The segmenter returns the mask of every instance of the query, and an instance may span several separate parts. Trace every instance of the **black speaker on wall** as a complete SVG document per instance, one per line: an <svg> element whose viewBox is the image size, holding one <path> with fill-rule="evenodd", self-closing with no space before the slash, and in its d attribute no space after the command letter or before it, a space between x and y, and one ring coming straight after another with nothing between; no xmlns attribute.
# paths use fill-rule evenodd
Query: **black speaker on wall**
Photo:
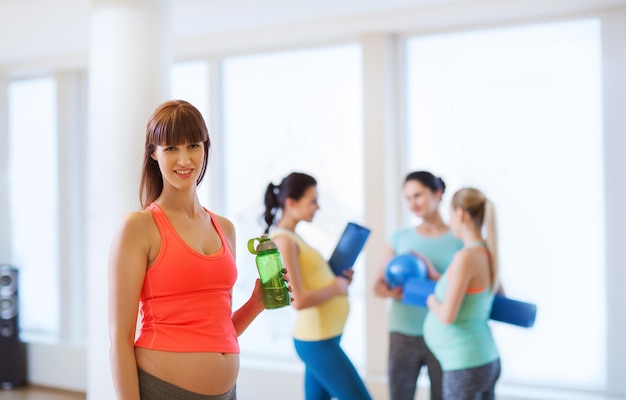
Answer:
<svg viewBox="0 0 626 400"><path fill-rule="evenodd" d="M26 384L26 348L25 344L21 342L19 335L19 326L18 279L18 270L12 266L6 265L0 265L0 388L7 389L22 386Z"/></svg>

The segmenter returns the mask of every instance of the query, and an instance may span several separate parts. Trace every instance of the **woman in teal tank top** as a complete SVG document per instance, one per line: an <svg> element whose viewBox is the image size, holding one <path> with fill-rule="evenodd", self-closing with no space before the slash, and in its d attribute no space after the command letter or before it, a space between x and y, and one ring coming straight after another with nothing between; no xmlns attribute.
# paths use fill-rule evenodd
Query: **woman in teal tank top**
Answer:
<svg viewBox="0 0 626 400"><path fill-rule="evenodd" d="M453 236L448 226L444 223L439 211L439 206L445 187L443 180L426 171L418 171L407 174L404 184L404 192L409 209L423 221L419 226L398 230L390 236L386 259L373 289L377 296L392 299L389 316L389 351L388 366L389 392L391 400L406 400L415 398L418 376L423 366L427 366L430 383L430 400L441 400L441 368L437 360L425 344L423 336L423 324L427 309L408 305L402 303L402 288L390 289L384 279L384 272L388 261L395 255L411 253L416 253L426 260L429 270L429 278L435 280L446 270L456 251L462 247L462 242Z"/></svg>
<svg viewBox="0 0 626 400"><path fill-rule="evenodd" d="M491 307L495 293L499 287L498 274L497 243L495 233L495 219L492 205L479 190L472 188L463 188L453 195L450 224L453 234L463 241L464 247L456 253L450 266L435 286L435 293L430 295L427 300L429 311L424 324L424 337L427 344L441 364L443 372L443 400L495 400L495 384L500 375L500 361L498 351L488 323ZM482 235L483 222L486 226L486 240Z"/></svg>

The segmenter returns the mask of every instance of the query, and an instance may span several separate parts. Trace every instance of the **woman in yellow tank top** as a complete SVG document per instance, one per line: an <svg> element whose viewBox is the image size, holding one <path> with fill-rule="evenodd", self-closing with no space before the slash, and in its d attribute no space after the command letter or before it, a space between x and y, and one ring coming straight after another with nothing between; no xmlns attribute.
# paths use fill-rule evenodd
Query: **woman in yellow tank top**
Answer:
<svg viewBox="0 0 626 400"><path fill-rule="evenodd" d="M298 311L296 325L294 331L294 343L297 354L306 365L304 384L306 400L327 400L334 398L341 400L369 400L371 397L352 363L340 346L340 339L349 313L348 288L352 279L352 269L347 270L344 276L335 276L327 262L317 251L306 243L295 233L296 227L301 221L311 222L319 206L317 202L317 183L314 178L306 174L294 172L285 177L279 185L269 184L265 196L266 210L264 216L267 227L266 232L271 236L281 252L290 280L295 300L292 304ZM278 211L281 211L279 220L275 222Z"/></svg>

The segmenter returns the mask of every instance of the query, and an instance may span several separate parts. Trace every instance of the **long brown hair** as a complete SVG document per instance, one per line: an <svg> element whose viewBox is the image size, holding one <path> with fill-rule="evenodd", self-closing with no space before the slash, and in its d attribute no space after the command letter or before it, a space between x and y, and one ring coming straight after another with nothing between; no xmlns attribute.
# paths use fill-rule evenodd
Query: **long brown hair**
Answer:
<svg viewBox="0 0 626 400"><path fill-rule="evenodd" d="M200 174L196 182L200 184L206 172L210 144L210 140L205 122L199 110L189 103L183 100L172 100L163 103L157 107L148 120L146 131L145 147L139 194L141 204L144 208L158 198L163 188L163 178L157 162L151 156L158 146L177 145L185 143L197 143L202 142L204 147L204 158Z"/></svg>
<svg viewBox="0 0 626 400"><path fill-rule="evenodd" d="M486 239L487 249L490 254L492 277L491 287L494 291L498 288L499 270L498 246L496 220L495 211L493 205L480 190L473 188L462 188L453 195L451 202L453 209L461 209L468 213L473 223L479 228L486 227Z"/></svg>

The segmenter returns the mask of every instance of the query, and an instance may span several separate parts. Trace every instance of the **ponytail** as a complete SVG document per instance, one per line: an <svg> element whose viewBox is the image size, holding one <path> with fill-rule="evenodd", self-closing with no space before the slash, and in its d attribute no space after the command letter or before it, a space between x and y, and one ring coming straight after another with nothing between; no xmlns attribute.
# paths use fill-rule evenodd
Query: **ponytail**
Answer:
<svg viewBox="0 0 626 400"><path fill-rule="evenodd" d="M492 280L491 285L491 290L496 291L499 286L499 264L497 234L495 210L493 205L480 190L469 187L458 190L453 196L451 204L454 209L460 208L467 212L470 217L473 224L479 228L486 227L486 245L490 255L491 275Z"/></svg>
<svg viewBox="0 0 626 400"><path fill-rule="evenodd" d="M279 203L277 193L279 188L275 185L273 183L269 183L266 190L264 203L265 205L265 210L263 216L264 221L267 226L264 232L265 234L269 233L269 229L274 223L279 206Z"/></svg>

